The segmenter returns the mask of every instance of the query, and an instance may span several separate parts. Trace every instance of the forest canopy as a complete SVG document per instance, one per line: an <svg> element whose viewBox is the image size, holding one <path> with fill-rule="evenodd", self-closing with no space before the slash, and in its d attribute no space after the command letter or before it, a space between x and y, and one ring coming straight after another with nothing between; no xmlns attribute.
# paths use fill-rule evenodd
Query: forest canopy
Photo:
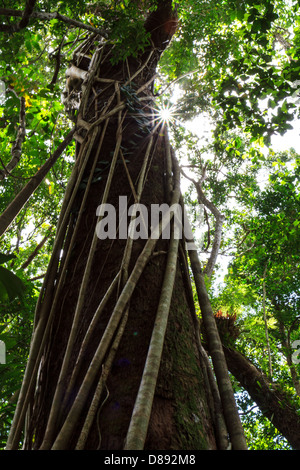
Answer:
<svg viewBox="0 0 300 470"><path fill-rule="evenodd" d="M300 155L289 138L293 130L299 138L300 56L300 2L295 0L242 1L228 0L182 0L173 5L178 18L175 34L160 58L154 85L156 119L168 125L171 143L180 165L181 184L216 321L224 347L228 349L228 364L234 363L232 350L249 362L243 362L244 375L229 367L237 404L249 449L290 449L295 445L274 418L275 410L293 409L298 432L300 423L300 293L299 289L300 203ZM145 20L160 2L127 0L105 1L23 1L3 0L0 10L0 341L6 348L5 362L0 363L0 449L5 447L28 355L36 305L52 250L63 197L75 162L74 115L67 114L64 100L67 73L75 51L92 35L104 37L112 47L111 64L126 69L130 57L139 57L149 45L150 34L145 31ZM247 375L247 364L254 365L268 384L269 401L277 399L273 412L268 410L243 377ZM123 88L129 106L134 104L136 97L129 89ZM277 151L274 137L282 137L282 147ZM95 174L95 182L101 179L100 169Z"/></svg>

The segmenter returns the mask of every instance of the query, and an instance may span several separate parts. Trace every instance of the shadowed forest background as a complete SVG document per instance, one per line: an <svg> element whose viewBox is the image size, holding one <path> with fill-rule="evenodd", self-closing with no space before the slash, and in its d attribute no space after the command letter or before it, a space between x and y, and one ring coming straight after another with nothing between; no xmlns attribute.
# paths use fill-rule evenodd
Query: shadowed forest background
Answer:
<svg viewBox="0 0 300 470"><path fill-rule="evenodd" d="M2 2L0 10L0 343L7 353L0 366L0 448L51 449L246 449L255 450L300 449L300 331L299 286L300 204L299 181L300 169L299 140L300 58L300 1L154 1L10 1ZM179 204L187 213L195 249L190 251L184 240L160 239L155 243L139 239L99 240L96 235L97 207L105 201L118 207L118 196L126 195L130 204ZM280 152L274 142L281 135Z"/></svg>

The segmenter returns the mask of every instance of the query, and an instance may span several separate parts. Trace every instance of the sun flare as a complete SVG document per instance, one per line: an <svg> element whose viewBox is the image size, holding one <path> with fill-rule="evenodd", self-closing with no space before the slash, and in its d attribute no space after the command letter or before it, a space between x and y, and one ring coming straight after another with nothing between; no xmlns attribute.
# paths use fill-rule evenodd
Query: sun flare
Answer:
<svg viewBox="0 0 300 470"><path fill-rule="evenodd" d="M176 110L174 105L167 104L163 103L158 109L157 116L157 120L160 122L168 124L175 120L175 118Z"/></svg>
<svg viewBox="0 0 300 470"><path fill-rule="evenodd" d="M159 110L160 117L162 121L166 121L168 122L172 117L172 112L170 108L163 108Z"/></svg>

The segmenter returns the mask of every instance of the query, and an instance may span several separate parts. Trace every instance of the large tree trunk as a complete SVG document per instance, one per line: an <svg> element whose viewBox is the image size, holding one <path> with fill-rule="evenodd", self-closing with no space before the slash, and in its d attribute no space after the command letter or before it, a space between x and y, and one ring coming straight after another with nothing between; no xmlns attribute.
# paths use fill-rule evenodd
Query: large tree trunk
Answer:
<svg viewBox="0 0 300 470"><path fill-rule="evenodd" d="M119 196L127 196L128 206L138 201L146 206L150 215L150 205L177 202L178 186L176 163L172 157L165 129L153 121L153 80L158 60L173 31L174 23L170 2L164 2L146 23L146 29L152 31L152 46L137 58L130 58L123 64L111 65L111 46L103 45L94 55L95 61L83 86L82 99L77 121L77 152L75 165L66 194L58 227L54 250L37 307L31 350L18 405L7 448L17 449L26 414L25 449L32 449L195 449L214 449L218 448L209 385L197 343L191 289L186 276L184 251L171 239L148 240L139 238L131 242L120 234L114 239L101 239L95 234L100 220L95 215L100 203L110 203L119 214ZM142 417L145 437L139 436L140 398L150 413L149 423ZM89 64L79 53L76 67L87 70ZM86 44L90 52L94 50L92 41ZM162 357L155 344L163 345ZM154 383L153 403L151 396Z"/></svg>

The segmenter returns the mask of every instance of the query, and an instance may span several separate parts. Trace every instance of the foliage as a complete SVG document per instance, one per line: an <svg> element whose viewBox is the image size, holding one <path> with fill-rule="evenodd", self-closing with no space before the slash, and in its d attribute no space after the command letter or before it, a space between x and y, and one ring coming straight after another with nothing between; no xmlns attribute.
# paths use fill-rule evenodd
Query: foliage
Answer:
<svg viewBox="0 0 300 470"><path fill-rule="evenodd" d="M293 152L275 155L271 152L269 163L269 182L254 195L245 197L243 209L235 214L235 232L231 241L241 239L243 243L238 244L220 292L214 299L214 308L237 314L236 324L240 331L238 338L235 342L235 346L260 369L269 376L267 347L263 314L263 284L265 285L266 299L267 324L270 343L272 370L272 382L279 384L299 407L299 393L291 372L293 367L299 382L300 366L291 360L293 342L299 339L300 330L299 319L299 258L298 254L299 238L298 218L299 210L299 156ZM276 448L287 448L280 436L276 437L276 432L265 420L260 413L247 413L253 406L249 398L243 402L241 389L237 385L238 402L246 416L244 422L246 428L253 438L250 445L254 448L274 448L267 439L268 434L277 442Z"/></svg>
<svg viewBox="0 0 300 470"><path fill-rule="evenodd" d="M249 443L249 450L291 450L290 446L282 436L278 432L269 420L264 417L259 409L253 403L246 392L238 393L237 403L240 410L242 422L247 436L247 440ZM238 385L236 384L238 390Z"/></svg>
<svg viewBox="0 0 300 470"><path fill-rule="evenodd" d="M0 307L0 340L4 342L6 347L6 364L0 364L0 380L1 386L0 409L1 424L0 431L0 448L4 448L14 411L21 382L27 360L32 329L34 308L37 300L38 292L33 283L24 279L26 289L21 301L18 297L11 301L1 302Z"/></svg>
<svg viewBox="0 0 300 470"><path fill-rule="evenodd" d="M21 280L13 273L8 269L0 265L0 299L2 302L6 300L12 301L16 297L22 297L23 292L25 287ZM0 253L0 264L6 263L14 257L14 255L5 255Z"/></svg>

